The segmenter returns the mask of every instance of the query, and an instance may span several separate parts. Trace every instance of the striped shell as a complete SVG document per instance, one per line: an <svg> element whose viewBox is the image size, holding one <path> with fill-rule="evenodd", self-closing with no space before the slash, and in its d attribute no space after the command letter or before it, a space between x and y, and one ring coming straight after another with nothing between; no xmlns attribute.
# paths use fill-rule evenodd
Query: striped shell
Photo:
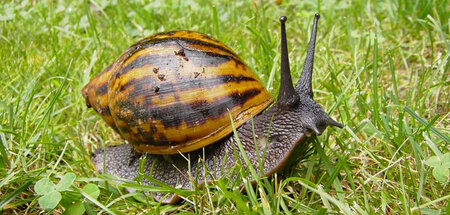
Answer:
<svg viewBox="0 0 450 215"><path fill-rule="evenodd" d="M137 151L158 154L172 154L192 151L213 143L224 137L232 132L229 111L232 116L236 127L241 125L255 115L263 111L272 101L271 96L253 73L233 51L218 41L204 34L184 31L177 31L158 34L145 38L129 48L112 64L83 88L83 94L86 99L88 106L92 106L110 126L120 133L122 137L130 142Z"/></svg>

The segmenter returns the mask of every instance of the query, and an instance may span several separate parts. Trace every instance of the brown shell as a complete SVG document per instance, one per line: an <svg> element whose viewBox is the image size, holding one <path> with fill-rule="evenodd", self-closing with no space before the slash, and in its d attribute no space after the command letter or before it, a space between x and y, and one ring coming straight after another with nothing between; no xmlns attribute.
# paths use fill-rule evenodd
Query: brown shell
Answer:
<svg viewBox="0 0 450 215"><path fill-rule="evenodd" d="M263 111L273 100L270 95L254 74L233 51L218 41L204 34L184 31L178 31L157 34L144 39L129 48L109 67L97 77L92 80L83 90L88 106L93 106L106 122L121 134L123 138L129 141L137 151L158 154L172 154L192 151L213 143L232 132L229 112L232 117L236 127L241 125L255 115Z"/></svg>

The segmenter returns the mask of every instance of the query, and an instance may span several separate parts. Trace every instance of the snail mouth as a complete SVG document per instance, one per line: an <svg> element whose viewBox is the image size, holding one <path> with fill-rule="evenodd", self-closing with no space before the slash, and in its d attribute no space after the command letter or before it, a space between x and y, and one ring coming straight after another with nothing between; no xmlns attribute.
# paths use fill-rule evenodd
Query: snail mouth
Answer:
<svg viewBox="0 0 450 215"><path fill-rule="evenodd" d="M314 134L317 135L321 135L325 129L329 126L331 127L334 126L339 128L343 128L343 125L337 122L328 116L327 117L324 121L308 124L305 125L306 128L305 135L309 137L310 136Z"/></svg>

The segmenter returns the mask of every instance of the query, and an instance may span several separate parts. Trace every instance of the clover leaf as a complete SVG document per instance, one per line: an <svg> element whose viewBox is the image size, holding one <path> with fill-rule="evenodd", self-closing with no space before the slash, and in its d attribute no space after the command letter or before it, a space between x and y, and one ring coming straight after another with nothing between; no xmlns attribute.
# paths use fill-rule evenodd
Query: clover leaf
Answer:
<svg viewBox="0 0 450 215"><path fill-rule="evenodd" d="M433 156L427 159L425 162L426 165L432 167L433 169L432 173L435 179L443 183L447 182L450 175L450 152L448 152L440 156Z"/></svg>
<svg viewBox="0 0 450 215"><path fill-rule="evenodd" d="M56 186L49 178L42 178L35 184L34 189L38 195L42 195L38 200L40 207L44 210L49 211L53 209L61 202L62 196L60 192L68 189L73 183L75 179L76 175L72 173L66 173L61 179Z"/></svg>

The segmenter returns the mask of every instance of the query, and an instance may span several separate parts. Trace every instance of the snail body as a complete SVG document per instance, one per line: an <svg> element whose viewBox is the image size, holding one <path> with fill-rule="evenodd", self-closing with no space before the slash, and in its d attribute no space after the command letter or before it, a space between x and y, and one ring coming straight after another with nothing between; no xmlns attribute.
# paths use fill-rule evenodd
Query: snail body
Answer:
<svg viewBox="0 0 450 215"><path fill-rule="evenodd" d="M140 167L137 157L145 159L144 171L153 178L172 186L193 189L190 177L197 176L197 184L222 176L236 177L222 170L231 168L244 156L237 150L239 141L254 168L262 164L262 172L257 168L259 175L270 175L279 170L302 140L313 133L320 135L327 126L343 126L328 116L313 99L311 82L318 17L316 13L307 56L302 74L295 88L291 83L285 28L286 17L281 17L281 83L277 101L269 107L273 100L253 73L232 50L213 38L199 33L183 31L160 33L144 39L129 48L112 64L83 88L82 92L89 107L93 107L111 127L117 131L130 143L117 146L109 146L94 153L92 160L98 171L111 174L123 178L132 179L138 175ZM173 203L180 199L176 194L165 196L161 193L155 193L154 198L165 203ZM237 130L236 135L232 135L232 125L230 115Z"/></svg>

